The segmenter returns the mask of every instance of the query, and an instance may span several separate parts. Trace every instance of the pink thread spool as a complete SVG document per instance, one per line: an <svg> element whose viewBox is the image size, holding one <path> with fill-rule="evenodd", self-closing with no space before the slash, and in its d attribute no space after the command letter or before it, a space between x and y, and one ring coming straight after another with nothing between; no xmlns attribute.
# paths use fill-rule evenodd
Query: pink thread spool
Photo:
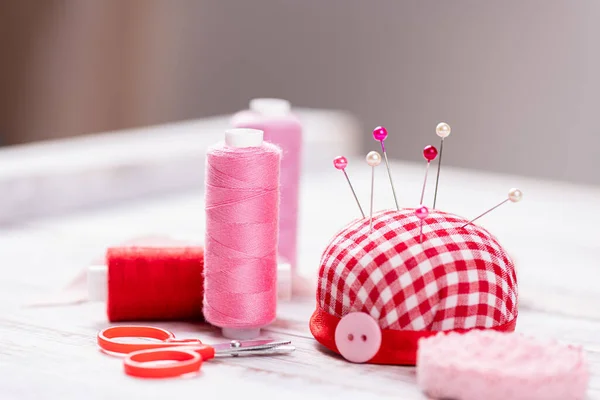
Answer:
<svg viewBox="0 0 600 400"><path fill-rule="evenodd" d="M302 126L298 118L292 113L290 103L286 100L270 98L257 98L250 101L249 110L240 111L232 117L232 125L237 128L252 128L262 130L264 134L264 140L280 147L284 153L281 162L281 196L278 252L281 257L291 265L291 273L292 277L296 275L297 252L298 212L302 141Z"/></svg>
<svg viewBox="0 0 600 400"><path fill-rule="evenodd" d="M263 132L255 129L232 129L225 132L225 142L213 146L208 150L206 162L206 212L204 304L203 309L205 319L213 325L222 328L222 333L226 338L244 340L259 336L261 328L274 321L276 314L277 290L277 247L279 204L279 176L281 151L277 146L263 141Z"/></svg>

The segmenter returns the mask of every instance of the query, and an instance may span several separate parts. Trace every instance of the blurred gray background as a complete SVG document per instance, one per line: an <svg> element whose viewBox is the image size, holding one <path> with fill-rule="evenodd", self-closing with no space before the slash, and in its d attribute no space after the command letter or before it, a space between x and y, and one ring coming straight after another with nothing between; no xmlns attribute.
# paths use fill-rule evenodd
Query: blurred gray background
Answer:
<svg viewBox="0 0 600 400"><path fill-rule="evenodd" d="M0 143L7 145L228 113L244 108L252 97L283 97L299 107L342 109L356 114L364 128L364 149L377 149L369 133L377 125L385 125L391 134L387 142L390 157L418 161L425 144L439 145L433 129L440 120L449 123L454 131L445 144L444 163L449 165L594 184L599 184L600 108L600 2L596 0L455 1L343 0L238 0L127 0L88 1L84 0L14 1L0 4L0 43L3 61L0 65Z"/></svg>

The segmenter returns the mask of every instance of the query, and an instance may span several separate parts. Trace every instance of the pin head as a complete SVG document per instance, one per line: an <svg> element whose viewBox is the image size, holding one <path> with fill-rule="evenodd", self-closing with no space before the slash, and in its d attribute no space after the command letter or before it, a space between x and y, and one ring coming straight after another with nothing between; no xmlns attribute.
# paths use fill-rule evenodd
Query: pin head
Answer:
<svg viewBox="0 0 600 400"><path fill-rule="evenodd" d="M509 190L508 197L509 198L511 202L519 202L522 198L522 191L516 188L513 188Z"/></svg>
<svg viewBox="0 0 600 400"><path fill-rule="evenodd" d="M378 141L382 141L386 139L388 135L386 128L382 127L383 126L377 126L373 131L373 135L374 139Z"/></svg>
<svg viewBox="0 0 600 400"><path fill-rule="evenodd" d="M347 166L348 162L346 158L347 157L341 156L334 158L333 163L334 167L339 170L344 170Z"/></svg>
<svg viewBox="0 0 600 400"><path fill-rule="evenodd" d="M429 162L434 160L437 156L438 152L436 148L433 146L429 145L424 148L423 153L424 158Z"/></svg>
<svg viewBox="0 0 600 400"><path fill-rule="evenodd" d="M381 162L381 156L378 152L374 151L372 151L367 154L366 158L367 164L373 167L378 166Z"/></svg>
<svg viewBox="0 0 600 400"><path fill-rule="evenodd" d="M446 123L444 122L440 122L436 127L436 133L439 137L443 139L450 135L451 131L451 130L450 126Z"/></svg>
<svg viewBox="0 0 600 400"><path fill-rule="evenodd" d="M428 217L429 213L429 211L427 207L425 206L421 206L416 209L415 210L415 215L421 220L423 220Z"/></svg>

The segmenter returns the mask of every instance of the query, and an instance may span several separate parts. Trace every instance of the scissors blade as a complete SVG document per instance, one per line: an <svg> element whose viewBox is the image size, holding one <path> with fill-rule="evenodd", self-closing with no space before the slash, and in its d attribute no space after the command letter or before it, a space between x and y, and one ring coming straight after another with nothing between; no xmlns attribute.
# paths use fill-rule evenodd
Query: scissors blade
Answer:
<svg viewBox="0 0 600 400"><path fill-rule="evenodd" d="M264 339L266 340L241 341L233 341L214 345L210 345L218 352L219 351L226 350L234 348L242 348L265 345L273 342L273 340ZM240 343L240 347L236 347L235 342Z"/></svg>
<svg viewBox="0 0 600 400"><path fill-rule="evenodd" d="M232 351L228 353L219 353L218 356L230 356L234 357L241 356L262 355L285 354L295 351L295 346L289 345L282 345L270 347L251 347L244 349L237 348Z"/></svg>
<svg viewBox="0 0 600 400"><path fill-rule="evenodd" d="M282 341L262 340L257 340L253 341L247 341L243 342L233 341L231 342L213 346L215 349L216 356L223 356L254 355L267 354L286 353L294 351L295 347L291 346L290 347L291 341L287 340Z"/></svg>

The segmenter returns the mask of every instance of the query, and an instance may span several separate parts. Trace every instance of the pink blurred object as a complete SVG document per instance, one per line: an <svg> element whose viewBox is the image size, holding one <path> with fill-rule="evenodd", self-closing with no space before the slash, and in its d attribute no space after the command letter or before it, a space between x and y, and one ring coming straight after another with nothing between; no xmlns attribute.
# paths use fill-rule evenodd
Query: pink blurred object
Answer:
<svg viewBox="0 0 600 400"><path fill-rule="evenodd" d="M464 334L442 332L434 336L420 340L417 358L417 381L422 390L429 396L436 399L475 400L581 400L585 399L589 378L589 371L582 349L552 341L537 340L517 333L508 333L475 330Z"/></svg>
<svg viewBox="0 0 600 400"><path fill-rule="evenodd" d="M293 113L289 102L281 99L258 98L250 101L249 110L241 111L234 115L231 122L232 126L236 128L250 128L262 130L264 134L264 140L277 145L283 150L280 179L281 185L280 190L281 196L279 222L279 237L278 248L279 256L291 264L292 278L296 277L298 213L302 142L302 126L299 120Z"/></svg>

